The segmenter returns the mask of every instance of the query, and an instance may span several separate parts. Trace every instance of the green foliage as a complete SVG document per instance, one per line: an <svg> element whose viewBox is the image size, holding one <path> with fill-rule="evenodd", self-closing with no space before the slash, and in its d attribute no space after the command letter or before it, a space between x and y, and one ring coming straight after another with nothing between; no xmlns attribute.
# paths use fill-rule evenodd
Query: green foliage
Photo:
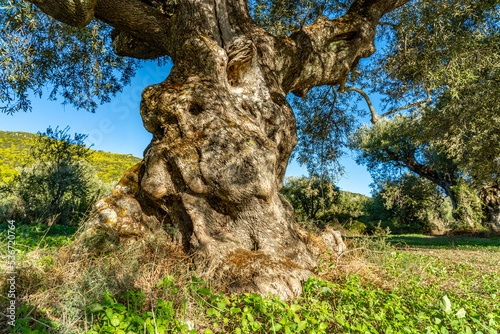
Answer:
<svg viewBox="0 0 500 334"><path fill-rule="evenodd" d="M101 302L92 304L88 306L88 310L93 314L94 323L91 330L86 334L103 333L161 333L186 333L190 326L175 318L176 311L171 301L164 301L159 298L153 311L143 311L148 305L145 299L146 295L139 291L131 290L121 297L122 303L118 302L116 298L108 293L104 295Z"/></svg>
<svg viewBox="0 0 500 334"><path fill-rule="evenodd" d="M17 246L17 254L25 254L34 249L39 248L51 247L55 248L67 245L73 240L73 236L78 227L74 226L56 225L48 226L40 224L36 225L24 225L18 224L15 229L15 241ZM0 224L0 240L8 240L7 238L8 224Z"/></svg>
<svg viewBox="0 0 500 334"><path fill-rule="evenodd" d="M0 153L3 158L3 162L0 166L0 181L4 183L11 181L13 176L18 174L17 167L22 167L29 156L30 149L34 143L37 136L36 134L21 132L8 132L0 131Z"/></svg>
<svg viewBox="0 0 500 334"><path fill-rule="evenodd" d="M227 297L220 293L214 294L205 281L192 276L189 286L190 297L195 299L203 309L209 322L204 330L198 333L211 333L215 332L234 333L327 333L328 320L332 320L331 310L326 303L313 303L302 306L295 303L285 303L276 298L265 298L257 294L234 295ZM172 302L158 299L153 311L142 312L138 311L149 307L145 301L146 295L140 292L130 291L118 299L123 300L123 304L119 303L112 295L106 294L101 303L95 303L89 306L89 310L95 314L93 330L87 333L136 333L144 331L148 333L197 333L197 329L191 329L192 323L177 319L176 315L184 305L179 303L176 310ZM158 286L165 288L171 296L177 294L179 290L175 288L171 278L166 277L164 281L159 282Z"/></svg>
<svg viewBox="0 0 500 334"><path fill-rule="evenodd" d="M344 220L356 218L369 214L367 209L372 201L372 199L366 196L359 194L349 192L345 191L341 191L339 199L338 204L335 208L334 213L340 217L345 217Z"/></svg>
<svg viewBox="0 0 500 334"><path fill-rule="evenodd" d="M393 180L387 180L382 185L378 185L378 190L374 195L374 201L372 215L372 219L384 221L387 226L394 232L399 233L422 232L430 232L433 230L444 230L448 225L449 220L452 220L452 211L451 204L446 199L441 191L432 182L409 173L407 173L400 178Z"/></svg>
<svg viewBox="0 0 500 334"><path fill-rule="evenodd" d="M363 235L369 232L369 230L367 224L357 220L353 220L351 217L348 222L343 224L342 227L346 230L348 231L349 235Z"/></svg>
<svg viewBox="0 0 500 334"><path fill-rule="evenodd" d="M439 186L452 201L454 218L458 221L458 225L462 224L474 226L481 220L481 209L477 196L473 196L473 181L467 172L462 170L453 157L448 156L444 148L425 135L425 125L421 117L398 115L388 119L381 120L372 127L363 127L358 129L351 138L351 146L357 150L356 162L365 164L375 180L375 187L382 187L387 189L374 189L380 193L385 193L383 206L387 209L391 209L393 199L401 199L395 211L399 217L383 217L387 219L396 218L400 221L420 221L421 228L434 218L423 218L432 216L438 217L442 220L445 216L434 209L440 205L439 196L435 186ZM417 180L404 174L408 169L415 174L432 182L434 186L429 183L422 180Z"/></svg>
<svg viewBox="0 0 500 334"><path fill-rule="evenodd" d="M49 99L54 100L61 96L64 102L94 112L99 103L109 102L111 97L121 90L123 86L129 84L138 65L138 60L116 56L111 46L111 27L98 20L94 20L85 28L74 28L51 19L29 2L17 0L0 0L0 27L3 38L0 44L0 102L2 111L10 114L20 111L27 111L31 109L30 93L40 97L45 88L49 87Z"/></svg>
<svg viewBox="0 0 500 334"><path fill-rule="evenodd" d="M393 107L412 101L425 89L431 92L433 102L417 110L421 117L419 129L420 140L439 147L439 152L452 159L462 174L470 176L478 189L482 185L498 182L500 167L500 147L497 143L500 131L499 106L496 99L500 93L500 48L499 3L495 0L478 1L472 0L451 0L441 1L419 0L388 14L384 19L388 24L382 26L380 35L385 42L384 52L374 56L365 72L366 84L374 91L384 95L386 104Z"/></svg>
<svg viewBox="0 0 500 334"><path fill-rule="evenodd" d="M297 217L299 221L314 220L320 215L325 213L331 209L332 205L338 201L339 194L339 190L334 184L332 180L326 177L313 176L309 178L303 177L288 177L280 192L293 206L298 217Z"/></svg>
<svg viewBox="0 0 500 334"><path fill-rule="evenodd" d="M205 324L201 326L201 331L191 327L193 323L181 320L176 316L184 304L178 304L176 308L172 302L157 300L154 307L147 304L145 294L132 290L118 298L105 293L102 302L91 304L88 308L94 315L93 329L87 333L136 333L140 332L153 333L211 333L215 332L230 333L328 333L338 332L359 333L461 333L497 333L499 328L500 314L498 307L487 309L476 296L465 299L454 293L444 293L438 289L426 288L413 281L397 287L392 291L386 291L375 285L367 282L357 275L352 275L344 282L339 284L310 277L303 285L303 298L290 302L283 302L276 298L266 298L256 294L247 294L226 296L213 292L204 280L192 277L190 285L191 297L195 299L206 315ZM392 271L397 273L406 263L405 254L394 252L391 256L400 259L392 262L396 265ZM178 293L171 278L167 277L158 285L167 289L172 296ZM488 303L494 302L497 294L493 293L488 298ZM434 263L432 270L439 268L439 263ZM488 282L495 278L494 274Z"/></svg>
<svg viewBox="0 0 500 334"><path fill-rule="evenodd" d="M9 324L9 333L35 334L39 334L54 333L58 329L58 325L55 321L47 319L43 319L35 321L29 316L34 314L37 307L29 305L25 302L21 302L19 306L16 309L16 318L15 325L11 327Z"/></svg>
<svg viewBox="0 0 500 334"><path fill-rule="evenodd" d="M49 127L46 133L39 134L32 147L30 157L28 161L31 165L19 169L19 174L15 175L12 181L2 187L3 191L12 195L19 200L11 204L17 207L12 218L25 221L30 223L39 221L46 223L57 220L65 224L78 223L97 198L102 195L105 189L101 183L96 177L93 169L85 160L93 153L87 149L84 144L85 135L76 134L72 138L68 133L68 128L60 131L57 127L54 131Z"/></svg>
<svg viewBox="0 0 500 334"><path fill-rule="evenodd" d="M334 176L342 173L342 168L339 162L340 157L344 154L344 150L347 146L349 134L354 128L355 121L353 115L346 113L346 109L340 109L336 103L338 97L331 94L332 88L328 86L313 88L303 99L290 96L289 99L297 118L298 136L298 144L294 150L294 155L300 165L306 166L310 175L329 175Z"/></svg>
<svg viewBox="0 0 500 334"><path fill-rule="evenodd" d="M482 209L482 205L479 196L478 192L464 182L460 182L460 183L454 186L452 191L460 195L455 211L458 216L463 217L467 217L470 221L475 222L481 222L484 217ZM454 227L455 229L460 228L466 228L472 224L466 224L466 221L456 221Z"/></svg>
<svg viewBox="0 0 500 334"><path fill-rule="evenodd" d="M423 125L420 117L397 115L391 118L382 119L373 126L362 126L350 138L350 145L357 152L356 162L367 166L372 176L376 182L399 177L405 172L407 168L424 177L433 178L442 178L444 182L456 182L459 175L459 170L455 162L445 154L441 152L441 147L434 145L430 139L422 137Z"/></svg>
<svg viewBox="0 0 500 334"><path fill-rule="evenodd" d="M279 36L286 36L298 29L306 24L310 24L316 21L319 16L335 17L345 13L351 1L334 1L328 0L324 1L304 0L274 0L270 1L258 0L250 0L248 2L251 13L256 22L270 33Z"/></svg>
<svg viewBox="0 0 500 334"><path fill-rule="evenodd" d="M472 85L476 89L483 91L493 99L495 95L489 84L493 84L498 77L499 49L499 6L496 0L475 1L471 0L448 0L444 1L418 0L386 15L383 20L390 24L382 25L380 35L386 42L385 52L375 57L369 74L376 90L392 98L391 103L397 103L399 99L419 91L424 87L435 91L438 95L444 93L454 97L457 102L468 95L467 88ZM448 121L454 121L451 116Z"/></svg>
<svg viewBox="0 0 500 334"><path fill-rule="evenodd" d="M337 226L340 224L348 232L355 235L367 233L372 233L377 229L370 221L374 219L371 216L372 199L363 195L340 190L336 187L331 179L315 176L307 178L303 176L301 177L289 177L280 192L293 206L296 216L297 222L311 232L317 232L322 229L327 225Z"/></svg>

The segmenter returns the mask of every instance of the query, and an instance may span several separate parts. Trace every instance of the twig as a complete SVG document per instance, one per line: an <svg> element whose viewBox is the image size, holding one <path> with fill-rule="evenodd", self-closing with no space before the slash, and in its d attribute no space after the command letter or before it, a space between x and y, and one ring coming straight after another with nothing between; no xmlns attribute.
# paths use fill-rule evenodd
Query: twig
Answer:
<svg viewBox="0 0 500 334"><path fill-rule="evenodd" d="M29 316L33 310L39 306L48 296L48 293L38 304L29 311L25 318Z"/></svg>
<svg viewBox="0 0 500 334"><path fill-rule="evenodd" d="M353 249L348 251L343 252L337 257L335 267L337 267L339 259L344 255L355 251L358 250L366 249L364 247L360 247L360 248Z"/></svg>
<svg viewBox="0 0 500 334"><path fill-rule="evenodd" d="M207 301L200 295L196 292L198 291L193 290L193 292L195 292L197 296L209 305L218 310L222 312L223 312L223 310L213 305Z"/></svg>
<svg viewBox="0 0 500 334"><path fill-rule="evenodd" d="M52 224L50 224L48 229L46 231L42 238L39 242L35 250L38 250L41 243L44 239L46 235L47 235L51 228L54 224L54 222L53 220ZM59 216L59 213L54 219L54 220L58 218L56 217Z"/></svg>
<svg viewBox="0 0 500 334"><path fill-rule="evenodd" d="M80 316L80 317L70 324L69 325L67 329L63 334L65 334L70 330L71 326L72 326L82 318L82 316Z"/></svg>
<svg viewBox="0 0 500 334"><path fill-rule="evenodd" d="M348 91L354 91L362 95L366 102L371 113L372 118L371 119L371 123L374 124L382 118L390 115L398 111L406 109L425 103L430 102L431 98L430 93L428 89L426 89L427 99L419 101L409 104L408 105L391 110L381 115L377 115L374 107L368 95L362 90L358 88L354 87L348 87L343 90Z"/></svg>
<svg viewBox="0 0 500 334"><path fill-rule="evenodd" d="M152 302L151 301L151 305L153 317L155 328L155 334L158 334L157 326L155 316L155 312L154 307Z"/></svg>
<svg viewBox="0 0 500 334"><path fill-rule="evenodd" d="M156 261L156 257L158 248L158 244L155 249L154 257L152 265L151 275L150 276L150 280L152 280L154 275L154 270Z"/></svg>

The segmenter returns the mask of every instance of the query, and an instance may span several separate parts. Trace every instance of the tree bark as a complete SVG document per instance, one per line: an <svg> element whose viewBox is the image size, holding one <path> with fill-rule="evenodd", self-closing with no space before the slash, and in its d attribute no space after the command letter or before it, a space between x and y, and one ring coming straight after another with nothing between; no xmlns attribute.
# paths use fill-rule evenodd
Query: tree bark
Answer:
<svg viewBox="0 0 500 334"><path fill-rule="evenodd" d="M484 212L486 217L486 223L490 229L495 232L500 234L500 185L496 184L491 186L485 187L481 192L481 199L483 207Z"/></svg>
<svg viewBox="0 0 500 334"><path fill-rule="evenodd" d="M197 251L210 261L213 275L224 275L232 290L274 294L286 299L301 294L301 281L311 275L317 264L318 243L296 228L291 205L277 193L282 186L288 161L297 140L294 113L285 98L289 92L302 96L312 87L325 84L339 84L362 57L369 57L374 51L375 28L382 15L407 1L356 1L346 15L333 21L323 17L286 38L272 36L256 25L250 16L245 0L192 0L179 2L173 15L164 15L158 10L136 0L96 0L85 2L97 18L115 26L113 46L118 54L140 58L152 58L161 55L169 55L175 65L165 82L144 88L140 110L145 128L153 134L153 140L144 152L144 160L127 172L113 192L95 205L95 216L89 223L89 233L101 229L112 229L123 235L141 235L152 233L163 225L176 226L185 249ZM32 2L61 21L80 26L86 23L67 16L68 11L54 15L53 7L60 3L73 3L73 0L38 0ZM345 248L338 234L331 231L323 236L323 246L340 252Z"/></svg>

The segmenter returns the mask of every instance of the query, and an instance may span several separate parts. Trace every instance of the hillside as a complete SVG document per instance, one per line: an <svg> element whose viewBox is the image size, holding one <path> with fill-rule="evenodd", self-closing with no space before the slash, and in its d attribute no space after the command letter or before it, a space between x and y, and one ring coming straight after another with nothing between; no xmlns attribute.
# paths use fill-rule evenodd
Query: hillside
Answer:
<svg viewBox="0 0 500 334"><path fill-rule="evenodd" d="M34 140L38 135L24 132L10 132L0 131L0 183L8 181L17 173L16 168L24 165L26 159L29 155L30 148L33 144ZM132 166L142 160L131 155L110 153L94 150L89 162L98 169L98 177L104 181L108 182L113 181L118 181L125 171Z"/></svg>

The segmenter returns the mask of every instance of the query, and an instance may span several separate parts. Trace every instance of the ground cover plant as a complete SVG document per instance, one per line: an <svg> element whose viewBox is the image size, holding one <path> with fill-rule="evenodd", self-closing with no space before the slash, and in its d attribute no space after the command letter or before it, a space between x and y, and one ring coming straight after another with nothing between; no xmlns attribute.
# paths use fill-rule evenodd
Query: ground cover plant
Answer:
<svg viewBox="0 0 500 334"><path fill-rule="evenodd" d="M303 284L303 297L285 302L273 297L254 294L226 294L225 283L203 280L208 268L201 268L175 246L174 230L168 243L149 240L123 245L110 234L97 235L83 245L72 240L73 231L64 226L42 227L18 227L17 243L21 251L18 280L19 302L16 327L5 327L4 333L300 333L497 333L500 329L500 275L497 267L500 262L500 240L468 237L430 237L422 235L347 238L348 250L339 256L325 257L315 274ZM2 279L2 305L5 301L6 279Z"/></svg>

